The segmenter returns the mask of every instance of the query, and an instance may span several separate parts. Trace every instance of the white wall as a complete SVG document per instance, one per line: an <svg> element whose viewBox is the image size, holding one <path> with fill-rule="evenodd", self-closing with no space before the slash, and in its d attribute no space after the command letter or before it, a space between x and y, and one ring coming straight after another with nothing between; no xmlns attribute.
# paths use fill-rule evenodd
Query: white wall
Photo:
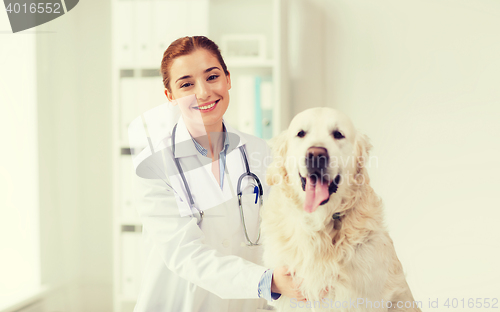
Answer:
<svg viewBox="0 0 500 312"><path fill-rule="evenodd" d="M109 1L88 0L79 2L77 7L61 17L37 28L38 97L39 105L38 114L40 154L40 187L42 266L42 282L61 286L59 293L64 311L112 311L112 225L112 159L111 46L111 10Z"/></svg>
<svg viewBox="0 0 500 312"><path fill-rule="evenodd" d="M371 155L378 157L378 165L369 168L373 187L385 202L387 224L415 297L428 309L428 300L439 298L440 308L447 298L498 297L500 273L497 265L500 254L500 200L499 193L500 109L500 2L485 0L407 0L354 0L290 0L291 24L316 17L316 23L303 24L301 31L290 32L289 42L299 41L290 53L291 80L295 94L291 100L294 114L308 107L325 106L337 108L348 114L359 129L370 137L374 147ZM305 16L293 15L299 5Z"/></svg>
<svg viewBox="0 0 500 312"><path fill-rule="evenodd" d="M39 231L38 220L38 155L37 132L36 75L35 34L18 35L12 34L8 17L5 10L0 10L0 140L1 144L0 161L0 311L5 303L14 303L18 296L24 296L38 289L40 285L40 256L38 235Z"/></svg>
<svg viewBox="0 0 500 312"><path fill-rule="evenodd" d="M326 106L326 90L328 87L326 79L327 73L325 69L327 62L329 58L326 54L326 45L325 36L326 30L325 0L290 0L284 2L286 6L287 36L285 40L287 47L281 50L288 55L288 71L290 108L293 112L288 117L292 118L297 113L307 108L322 106ZM288 124L284 123L282 128L286 128Z"/></svg>

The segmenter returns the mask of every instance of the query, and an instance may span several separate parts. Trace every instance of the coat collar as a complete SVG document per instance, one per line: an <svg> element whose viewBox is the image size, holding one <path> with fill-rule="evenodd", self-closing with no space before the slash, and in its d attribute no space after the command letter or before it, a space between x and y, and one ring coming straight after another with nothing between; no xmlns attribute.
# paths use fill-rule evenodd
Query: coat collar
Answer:
<svg viewBox="0 0 500 312"><path fill-rule="evenodd" d="M196 148L193 141L191 136L187 128L182 116L180 116L177 125L175 136L175 158L186 157L196 155L199 153ZM230 145L228 150L234 149L246 144L246 140L242 134L242 133L235 129L229 125L223 120L224 125L229 136Z"/></svg>

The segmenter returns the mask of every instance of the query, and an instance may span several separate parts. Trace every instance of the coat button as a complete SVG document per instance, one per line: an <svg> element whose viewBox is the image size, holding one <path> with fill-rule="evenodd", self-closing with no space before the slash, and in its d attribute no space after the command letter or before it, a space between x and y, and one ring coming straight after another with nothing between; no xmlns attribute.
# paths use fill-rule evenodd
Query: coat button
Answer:
<svg viewBox="0 0 500 312"><path fill-rule="evenodd" d="M225 239L222 244L223 244L224 247L227 248L230 246L230 241L227 239Z"/></svg>

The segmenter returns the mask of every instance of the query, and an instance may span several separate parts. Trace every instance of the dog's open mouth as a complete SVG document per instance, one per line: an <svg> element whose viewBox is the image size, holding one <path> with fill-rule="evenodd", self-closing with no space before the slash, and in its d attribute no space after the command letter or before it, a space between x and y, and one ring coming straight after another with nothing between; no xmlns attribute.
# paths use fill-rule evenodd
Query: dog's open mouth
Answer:
<svg viewBox="0 0 500 312"><path fill-rule="evenodd" d="M329 201L330 195L337 191L340 180L340 175L338 175L331 181L317 173L310 174L306 177L302 177L299 172L302 184L302 188L306 193L306 198L304 204L304 210L309 213L314 212L320 205L324 205Z"/></svg>

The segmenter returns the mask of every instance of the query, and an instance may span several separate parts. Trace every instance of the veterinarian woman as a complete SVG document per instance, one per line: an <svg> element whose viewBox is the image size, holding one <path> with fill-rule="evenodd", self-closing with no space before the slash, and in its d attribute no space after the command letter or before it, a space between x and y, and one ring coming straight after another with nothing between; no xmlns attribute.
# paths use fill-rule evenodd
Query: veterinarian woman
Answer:
<svg viewBox="0 0 500 312"><path fill-rule="evenodd" d="M230 74L215 43L205 37L194 36L181 38L173 42L164 53L161 65L165 93L171 104L179 108L181 115L167 136L157 144L150 139L153 155L138 165L137 170L144 192L138 209L143 225L144 236L150 247L135 312L199 312L253 312L268 308L266 299L277 298L282 293L302 299L285 268L278 268L274 271L260 265L261 257L261 247L256 245L259 239L258 217L262 196L266 196L269 190L265 182L265 166L269 151L264 140L239 132L223 121L223 117L229 105ZM236 194L239 190L242 194L241 207ZM271 296L271 285L276 293Z"/></svg>

